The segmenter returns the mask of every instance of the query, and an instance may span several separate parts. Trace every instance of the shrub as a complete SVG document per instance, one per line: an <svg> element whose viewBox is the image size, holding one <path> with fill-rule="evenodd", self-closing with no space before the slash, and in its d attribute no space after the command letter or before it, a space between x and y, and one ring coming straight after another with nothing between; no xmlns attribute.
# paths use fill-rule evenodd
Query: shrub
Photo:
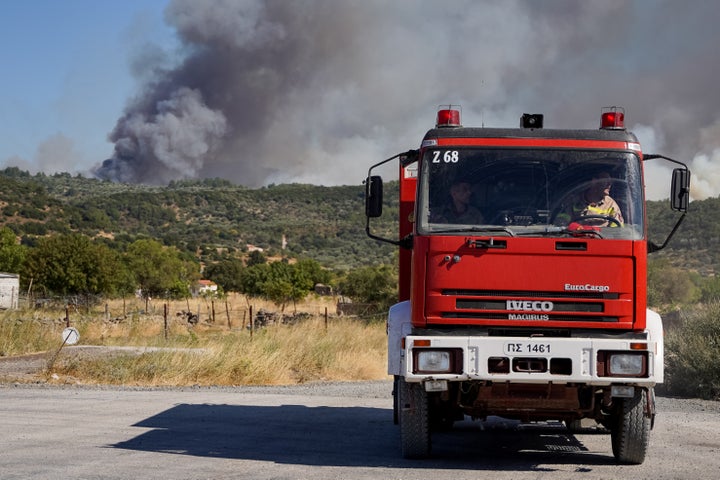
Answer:
<svg viewBox="0 0 720 480"><path fill-rule="evenodd" d="M668 393L685 396L699 397L706 399L720 399L720 366L717 362L718 352L720 352L720 301L704 304L689 312L677 327L667 332L666 339L666 389Z"/></svg>

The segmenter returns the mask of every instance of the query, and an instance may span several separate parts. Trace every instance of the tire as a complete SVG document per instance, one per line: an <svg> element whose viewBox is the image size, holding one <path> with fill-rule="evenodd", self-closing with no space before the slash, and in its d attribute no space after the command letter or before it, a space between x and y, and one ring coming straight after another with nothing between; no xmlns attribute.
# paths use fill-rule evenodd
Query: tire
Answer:
<svg viewBox="0 0 720 480"><path fill-rule="evenodd" d="M411 459L425 458L429 456L431 447L429 421L428 397L421 383L408 383L402 378L398 381L399 401L399 408L401 443L402 457Z"/></svg>
<svg viewBox="0 0 720 480"><path fill-rule="evenodd" d="M651 420L646 413L648 405L648 391L636 388L635 397L619 399L620 405L611 432L611 438L613 454L619 463L630 464L640 464L644 461L649 443L649 436L651 425Z"/></svg>

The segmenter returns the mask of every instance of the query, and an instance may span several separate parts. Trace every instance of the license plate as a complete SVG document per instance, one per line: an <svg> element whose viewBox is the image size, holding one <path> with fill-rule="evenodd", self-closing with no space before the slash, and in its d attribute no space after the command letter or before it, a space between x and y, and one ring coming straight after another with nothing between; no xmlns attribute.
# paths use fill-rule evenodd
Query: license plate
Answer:
<svg viewBox="0 0 720 480"><path fill-rule="evenodd" d="M446 380L429 380L425 382L425 392L439 392L448 390L448 384Z"/></svg>
<svg viewBox="0 0 720 480"><path fill-rule="evenodd" d="M551 345L548 343L519 341L517 342L506 342L504 346L504 353L507 355L548 355L552 354Z"/></svg>

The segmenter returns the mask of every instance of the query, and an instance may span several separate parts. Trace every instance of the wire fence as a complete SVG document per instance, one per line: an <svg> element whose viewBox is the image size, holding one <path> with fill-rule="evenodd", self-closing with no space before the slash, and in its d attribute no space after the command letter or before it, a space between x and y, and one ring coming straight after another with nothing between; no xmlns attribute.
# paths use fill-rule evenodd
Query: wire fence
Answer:
<svg viewBox="0 0 720 480"><path fill-rule="evenodd" d="M79 295L60 297L43 297L19 296L19 307L35 311L35 316L51 315L54 322L71 326L74 322L92 320L119 324L135 319L156 319L167 324L207 325L235 329L255 329L272 325L291 324L310 318L324 318L326 322L333 318L341 317L368 321L377 319L379 315L377 306L370 304L355 304L342 297L311 295L303 302L281 306L262 299L232 293L224 297L202 296L177 300L151 298L134 296L118 299L111 299L95 295ZM58 318L58 312L62 312L62 318Z"/></svg>

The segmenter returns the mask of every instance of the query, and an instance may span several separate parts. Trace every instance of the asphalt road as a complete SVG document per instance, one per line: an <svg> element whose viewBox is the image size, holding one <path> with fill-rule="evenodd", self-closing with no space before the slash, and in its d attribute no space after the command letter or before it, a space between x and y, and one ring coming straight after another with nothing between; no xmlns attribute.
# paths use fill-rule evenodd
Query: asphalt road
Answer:
<svg viewBox="0 0 720 480"><path fill-rule="evenodd" d="M393 426L389 382L274 388L139 390L123 388L103 388L0 385L0 479L243 479L483 479L697 479L720 478L720 403L658 397L659 415L646 462L639 466L622 466L614 463L608 435L595 433L571 434L559 425L529 426L496 419L486 422L461 421L453 431L433 435L433 459L414 462L400 458L397 426Z"/></svg>

